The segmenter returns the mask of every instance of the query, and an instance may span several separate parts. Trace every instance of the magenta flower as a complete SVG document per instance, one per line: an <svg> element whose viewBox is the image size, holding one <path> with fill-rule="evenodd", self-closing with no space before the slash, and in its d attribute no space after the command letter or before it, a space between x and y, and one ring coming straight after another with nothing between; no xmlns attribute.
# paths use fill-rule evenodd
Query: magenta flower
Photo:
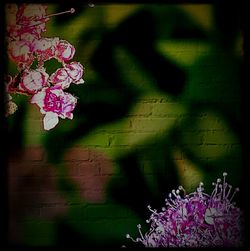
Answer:
<svg viewBox="0 0 250 251"><path fill-rule="evenodd" d="M150 217L146 222L151 224L150 230L143 236L141 229L141 225L136 226L139 228L140 237L134 240L128 233L126 237L131 239L135 242L140 242L146 247L238 247L242 246L241 217L242 212L232 201L234 194L240 189L236 188L233 194L231 194L232 186L228 184L225 180L227 173L223 173L224 178L222 182L219 178L214 184L215 187L211 195L204 193L203 185L201 182L196 192L187 195L184 189L180 185L179 189L172 191L166 201L166 208L162 208L162 212L153 211L149 205L148 208L152 213Z"/></svg>
<svg viewBox="0 0 250 251"><path fill-rule="evenodd" d="M42 62L50 59L54 57L55 55L56 47L59 42L59 38L55 37L57 38L42 38L36 41L35 40L34 46L34 50L37 56L39 61Z"/></svg>
<svg viewBox="0 0 250 251"><path fill-rule="evenodd" d="M65 66L66 67L57 69L55 73L54 73L50 76L49 81L55 85L59 85L63 88L62 89L68 88L72 82L76 84L80 84L85 82L84 81L82 78L83 72L83 66L78 62L72 62L69 64L65 64Z"/></svg>
<svg viewBox="0 0 250 251"><path fill-rule="evenodd" d="M35 21L42 20L46 14L47 5L37 4L23 4L18 8L17 15L17 19L19 23L26 24L30 24L30 22Z"/></svg>
<svg viewBox="0 0 250 251"><path fill-rule="evenodd" d="M82 78L83 74L83 66L78 62L74 62L68 63L73 57L75 53L75 47L65 40L61 40L57 37L52 38L42 37L42 33L46 31L46 23L51 17L75 12L74 7L67 11L46 15L47 6L39 4L5 4L6 16L6 40L8 47L7 51L9 57L17 66L18 74L13 77L7 76L5 85L8 93L29 95L33 95L30 102L36 104L40 107L41 114L45 114L43 121L45 130L49 130L55 127L59 121L59 117L73 119L73 111L78 100L72 95L62 90L69 87L71 83L79 84L84 82ZM58 68L50 77L43 66L45 61L53 58L57 59L62 64L63 68ZM14 113L17 107L13 101L9 98L6 102L6 116Z"/></svg>
<svg viewBox="0 0 250 251"><path fill-rule="evenodd" d="M47 82L49 75L48 75L43 67L42 67L35 70L29 69L30 70L25 70L22 75L19 86L21 90L22 90L28 93L29 94L34 94L36 93L44 87L47 86Z"/></svg>
<svg viewBox="0 0 250 251"><path fill-rule="evenodd" d="M40 38L41 37L41 33L46 31L46 27L45 23L50 19L46 18L46 14L47 6L39 4L22 4L18 9L18 10L16 14L16 19L17 27L20 27L18 31L19 35L23 33L29 33L33 34L36 38Z"/></svg>
<svg viewBox="0 0 250 251"><path fill-rule="evenodd" d="M73 45L71 45L68 41L64 40L60 40L56 47L55 57L60 61L62 62L66 62L72 59L75 53L75 49Z"/></svg>
<svg viewBox="0 0 250 251"><path fill-rule="evenodd" d="M33 46L31 42L25 40L22 40L18 41L11 41L8 46L8 55L11 60L15 63L19 65L23 65L26 67L30 66L32 63L34 59L33 52Z"/></svg>
<svg viewBox="0 0 250 251"><path fill-rule="evenodd" d="M69 87L71 82L72 82L72 80L67 71L65 68L60 68L56 70L56 72L51 75L49 79L51 83L55 84L53 85L58 85L62 87L62 89L68 88Z"/></svg>
<svg viewBox="0 0 250 251"><path fill-rule="evenodd" d="M6 13L8 13L7 18L6 16L7 29L7 33L8 31L10 37L15 39L26 33L28 33L37 38L40 38L42 32L46 31L46 28L45 23L50 19L46 17L46 12L47 6L45 6L38 4L21 4L19 7L15 4L7 4L6 7Z"/></svg>
<svg viewBox="0 0 250 251"><path fill-rule="evenodd" d="M52 87L46 87L32 97L31 102L37 104L40 108L40 112L45 115L43 122L44 124L44 128L45 130L49 130L55 127L59 121L58 117L65 119L66 118L73 119L73 115L72 111L73 111L76 105L77 101L77 99L72 95L70 93L64 92L61 86L54 86Z"/></svg>
<svg viewBox="0 0 250 251"><path fill-rule="evenodd" d="M65 68L71 78L73 83L77 84L84 83L84 80L82 78L84 71L83 66L78 62L74 62L76 61L69 63L71 64L67 64L66 63Z"/></svg>

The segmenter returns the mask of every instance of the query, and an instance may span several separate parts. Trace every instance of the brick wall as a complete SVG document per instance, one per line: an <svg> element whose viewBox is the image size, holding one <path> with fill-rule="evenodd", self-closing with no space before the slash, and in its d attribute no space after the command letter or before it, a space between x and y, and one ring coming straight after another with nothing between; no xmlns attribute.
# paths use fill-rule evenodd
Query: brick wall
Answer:
<svg viewBox="0 0 250 251"><path fill-rule="evenodd" d="M240 154L240 144L233 132L220 117L209 111L204 111L200 113L191 113L181 104L159 96L150 95L139 99L136 105L123 120L99 127L88 136L84 138L74 146L66 151L63 162L63 167L50 164L47 160L46 151L39 142L45 133L42 127L42 119L36 107L30 107L27 118L27 123L34 129L26 132L26 140L31 141L22 150L10 153L8 164L9 190L9 220L10 224L9 233L11 242L15 243L30 242L30 232L26 229L30 224L34 230L40 219L39 230L44 219L52 224L57 218L68 217L68 212L77 208L85 207L83 215L81 215L81 208L74 220L87 220L93 223L100 219L100 215L90 214L88 219L88 212L109 211L109 207L113 202L107 201L106 194L106 189L110 180L115 177L122 177L116 163L116 159L127 154L131 151L145 147L145 142L155 139L160 139L170 127L178 126L184 118L192 119L194 125L186 126L182 134L182 147L187 147L201 161L212 162L227 155L227 161L236 170L231 170L233 174L239 172ZM204 179L204 174L196 163L192 162L186 155L182 148L173 146L171 156L176 166L180 182L189 190L197 185L199 181ZM159 170L155 168L158 163L152 156L142 156L141 160L143 173L151 185L155 175ZM69 200L60 190L59 181L65 180L74 182L76 194L80 195L80 200L71 196ZM107 227L116 222L134 220L134 213L122 212L118 210L118 214L110 216L106 213L102 217L107 217ZM53 243L53 235L41 230L36 237L36 245L37 239L44 245ZM154 140L153 143L146 143L147 147L154 149ZM157 185L152 187L157 194Z"/></svg>
<svg viewBox="0 0 250 251"><path fill-rule="evenodd" d="M76 185L81 197L85 199L87 203L105 203L105 186L112 172L112 162L102 154L91 151L87 148L74 147L68 151L64 158L64 162L67 168L64 173L58 172L57 168L46 161L46 157L44 149L40 146L29 146L22 151L11 156L8 162L9 189L9 200L10 238L13 242L22 240L22 222L28 221L34 218L38 219L53 219L59 216L65 215L73 202L66 199L60 192L58 188L58 179L71 179Z"/></svg>

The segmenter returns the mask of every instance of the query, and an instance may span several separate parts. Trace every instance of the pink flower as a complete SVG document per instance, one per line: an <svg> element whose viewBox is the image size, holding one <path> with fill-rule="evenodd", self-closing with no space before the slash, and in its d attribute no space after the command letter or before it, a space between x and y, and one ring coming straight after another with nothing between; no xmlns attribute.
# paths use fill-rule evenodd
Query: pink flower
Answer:
<svg viewBox="0 0 250 251"><path fill-rule="evenodd" d="M68 88L70 84L72 81L72 80L67 71L65 68L60 68L56 70L56 72L51 75L49 79L51 83L52 82L55 85L59 85L63 88L62 89Z"/></svg>
<svg viewBox="0 0 250 251"><path fill-rule="evenodd" d="M11 60L15 63L19 64L23 64L27 66L27 67L31 65L34 59L33 52L33 47L32 43L29 42L24 40L19 40L21 41L11 41L8 46L8 55Z"/></svg>
<svg viewBox="0 0 250 251"><path fill-rule="evenodd" d="M137 226L140 234L140 238L133 239L128 233L126 237L131 239L135 242L140 242L146 247L241 247L243 239L242 232L242 213L240 208L236 207L234 202L232 202L235 193L239 190L237 187L231 195L232 186L226 182L225 178L228 174L223 172L224 180L217 179L217 183L212 183L215 187L211 195L209 195L203 192L204 188L201 182L196 192L187 195L183 187L180 186L178 190L172 190L172 192L166 200L166 207L159 212L152 210L150 206L147 206L152 213L150 217L146 222L151 224L150 230L146 234L142 234L140 225Z"/></svg>
<svg viewBox="0 0 250 251"><path fill-rule="evenodd" d="M8 76L6 80L6 91L10 93L16 93L28 95L33 95L30 102L36 104L40 107L40 111L44 114L44 128L48 130L56 126L60 118L73 118L73 111L77 102L77 98L68 93L62 91L66 88L73 82L77 84L84 82L82 78L83 72L83 68L80 63L74 62L68 65L65 63L73 58L75 51L75 47L65 40L59 40L59 38L43 38L41 33L46 31L46 23L50 17L70 13L74 13L74 7L67 11L46 15L47 6L40 4L5 4L7 30L6 41L8 44L7 52L10 59L17 64L18 74L14 77ZM49 76L43 67L44 62L52 58L56 58L65 67L57 69L55 73ZM7 115L13 113L17 107L9 96L6 102L7 106Z"/></svg>
<svg viewBox="0 0 250 251"><path fill-rule="evenodd" d="M22 4L18 9L18 10L16 14L16 23L19 28L19 34L26 33L30 33L39 38L41 37L41 33L46 31L46 26L45 24L47 20L48 22L48 18L46 18L46 12L47 6L46 6L39 4Z"/></svg>
<svg viewBox="0 0 250 251"><path fill-rule="evenodd" d="M46 73L44 68L38 68L40 69L32 70L25 70L21 78L19 86L21 90L23 90L30 94L33 94L37 92L47 85L47 82L49 75Z"/></svg>
<svg viewBox="0 0 250 251"><path fill-rule="evenodd" d="M39 61L45 61L50 59L54 57L55 55L56 47L59 41L59 38L42 38L38 40L34 43L34 50L36 53L39 59Z"/></svg>
<svg viewBox="0 0 250 251"><path fill-rule="evenodd" d="M65 67L66 70L74 83L77 84L84 83L84 80L82 78L83 74L83 70L84 70L82 65L78 62L71 62L70 64L66 64Z"/></svg>
<svg viewBox="0 0 250 251"><path fill-rule="evenodd" d="M63 118L67 118L71 119L73 118L73 114L72 112L76 106L77 100L74 96L69 93L64 92L61 86L54 86L52 87L46 87L32 97L31 102L37 104L40 108L41 113L46 115L45 116L43 121L44 123L44 128L45 130L49 130L55 127L59 121L58 117Z"/></svg>
<svg viewBox="0 0 250 251"><path fill-rule="evenodd" d="M66 62L72 59L75 53L75 49L68 41L64 40L60 40L56 47L56 51L55 56L59 61Z"/></svg>
<svg viewBox="0 0 250 251"><path fill-rule="evenodd" d="M51 83L52 83L55 85L59 85L63 88L62 89L68 88L72 82L76 84L84 83L83 78L82 80L83 70L83 66L78 62L72 62L69 64L65 64L65 66L66 67L57 69L56 72L51 75L49 79Z"/></svg>

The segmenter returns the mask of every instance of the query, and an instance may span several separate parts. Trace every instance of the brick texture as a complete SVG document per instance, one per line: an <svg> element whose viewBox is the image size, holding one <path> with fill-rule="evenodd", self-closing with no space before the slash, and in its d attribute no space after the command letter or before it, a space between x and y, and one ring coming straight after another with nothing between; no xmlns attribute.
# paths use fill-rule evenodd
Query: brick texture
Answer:
<svg viewBox="0 0 250 251"><path fill-rule="evenodd" d="M76 186L76 188L83 200L89 203L105 203L105 186L112 172L112 162L103 155L92 150L75 147L66 152L64 159L66 170L62 173L58 171L58 167L50 164L46 161L45 152L41 146L26 147L22 152L13 153L9 156L8 167L8 185L9 207L9 233L11 242L18 243L22 241L22 227L24 223L35 218L36 220L43 219L51 220L65 215L74 202L67 199L63 194L59 192L58 182L63 179L72 181Z"/></svg>
<svg viewBox="0 0 250 251"><path fill-rule="evenodd" d="M114 160L122 153L128 153L133 149L145 148L145 141L149 150L154 148L154 143L149 143L154 137L161 140L161 135L165 135L165 131L187 119L192 119L193 124L183 127L181 136L182 140L179 147L171 146L172 158L176 165L178 174L183 185L188 189L195 185L203 177L195 165L189 161L180 146L187 148L198 158L212 161L227 155L237 164L240 152L240 146L238 140L225 122L219 120L219 117L210 112L203 112L199 114L194 114L187 111L180 105L163 97L148 97L137 101L136 109L130 111L124 119L124 123L119 123L101 127L94 131L89 139L80 141L78 145L67 150L64 156L63 167L48 163L45 151L40 145L27 145L22 151L11 153L9 157L8 166L9 196L9 233L11 241L19 243L25 238L22 234L24 223L29 225L32 219L44 219L52 221L61 216L66 216L69 210L81 210L82 206L78 198L70 195L70 199L60 191L59 186L60 182L69 181L73 183L75 190L85 204L85 217L79 213L79 220L88 221L88 225L100 218L93 213L108 210L109 206L107 199L107 186L111 178L121 174ZM160 172L153 166L165 164L149 155L141 158L141 169L150 185L153 176ZM122 212L127 221L131 220L127 213ZM119 221L119 215L107 215L107 217L113 217ZM35 123L31 115L29 123ZM87 216L91 210L90 217ZM232 152L237 153L232 156Z"/></svg>

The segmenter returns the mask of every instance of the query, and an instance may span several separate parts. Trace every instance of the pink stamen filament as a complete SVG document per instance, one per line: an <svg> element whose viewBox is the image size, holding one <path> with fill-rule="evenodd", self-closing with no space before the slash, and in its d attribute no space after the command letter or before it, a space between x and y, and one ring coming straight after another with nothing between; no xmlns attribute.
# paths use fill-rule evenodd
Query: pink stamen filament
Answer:
<svg viewBox="0 0 250 251"><path fill-rule="evenodd" d="M62 12L54 13L55 14L50 14L46 16L42 17L45 18L49 18L53 16L55 16L62 15L67 13L71 13L71 14L75 12L75 10L76 9L72 8L70 10Z"/></svg>
<svg viewBox="0 0 250 251"><path fill-rule="evenodd" d="M31 27L39 25L43 23L42 20L44 20L51 17L65 14L69 13L73 14L75 11L74 7L73 9L72 7L70 10L62 12L55 13L44 16L41 18L39 18L32 21L38 22L38 23L27 26L27 27ZM47 19L46 21L48 21Z"/></svg>

